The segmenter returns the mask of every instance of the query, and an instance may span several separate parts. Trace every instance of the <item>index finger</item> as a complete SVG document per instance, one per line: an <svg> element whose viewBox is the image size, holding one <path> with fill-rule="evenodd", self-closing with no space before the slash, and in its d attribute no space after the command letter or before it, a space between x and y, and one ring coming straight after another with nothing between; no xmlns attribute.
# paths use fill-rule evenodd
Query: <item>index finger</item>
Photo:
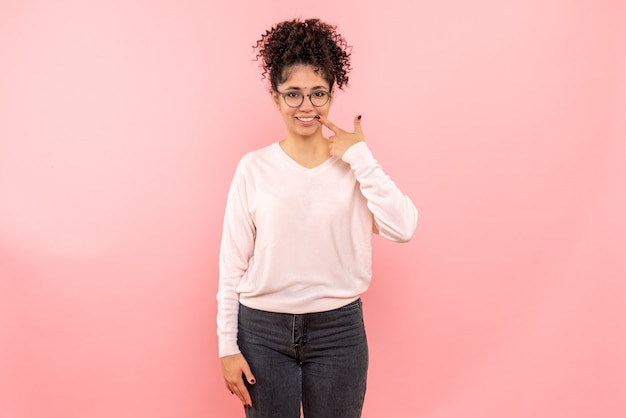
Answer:
<svg viewBox="0 0 626 418"><path fill-rule="evenodd" d="M336 134L340 132L342 132L344 131L329 120L320 118L319 120L321 124L322 124Z"/></svg>

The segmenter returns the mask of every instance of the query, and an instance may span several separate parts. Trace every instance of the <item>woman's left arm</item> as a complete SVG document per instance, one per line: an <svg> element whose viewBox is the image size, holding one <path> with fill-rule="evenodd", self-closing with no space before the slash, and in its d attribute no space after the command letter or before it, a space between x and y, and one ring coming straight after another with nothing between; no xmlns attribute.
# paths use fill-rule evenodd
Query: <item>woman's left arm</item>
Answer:
<svg viewBox="0 0 626 418"><path fill-rule="evenodd" d="M348 132L343 130L327 120L319 121L333 131L334 135L328 138L331 155L340 158L351 166L360 185L361 192L366 199L368 206L374 217L375 228L380 235L393 241L402 242L408 241L412 238L416 228L418 212L410 198L402 192L388 175L384 171L373 155L364 140L364 136L361 127L361 117L357 116L354 121L354 133Z"/></svg>

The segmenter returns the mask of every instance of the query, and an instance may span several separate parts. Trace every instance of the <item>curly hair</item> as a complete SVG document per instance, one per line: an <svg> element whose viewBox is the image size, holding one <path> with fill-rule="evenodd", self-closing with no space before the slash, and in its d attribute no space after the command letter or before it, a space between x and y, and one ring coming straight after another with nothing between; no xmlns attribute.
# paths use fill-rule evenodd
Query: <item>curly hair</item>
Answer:
<svg viewBox="0 0 626 418"><path fill-rule="evenodd" d="M307 19L303 21L296 19L279 23L263 34L254 47L257 51L256 59L261 61L260 67L263 69L262 78L269 78L272 89L276 90L278 85L286 81L289 77L289 69L294 65L312 65L329 84L331 90L335 82L340 89L348 85L348 74L351 69L350 64L351 48L342 35L337 32L337 27L323 22L318 19Z"/></svg>

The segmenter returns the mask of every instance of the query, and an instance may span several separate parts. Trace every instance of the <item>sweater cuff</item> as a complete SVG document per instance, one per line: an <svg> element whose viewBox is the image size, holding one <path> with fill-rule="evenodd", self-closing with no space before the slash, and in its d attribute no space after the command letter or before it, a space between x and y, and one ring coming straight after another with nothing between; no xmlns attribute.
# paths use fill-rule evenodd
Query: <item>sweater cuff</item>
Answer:
<svg viewBox="0 0 626 418"><path fill-rule="evenodd" d="M351 165L374 160L373 154L367 145L365 141L360 141L348 148L345 152L342 158L343 161Z"/></svg>
<svg viewBox="0 0 626 418"><path fill-rule="evenodd" d="M222 337L219 341L219 358L240 353L240 351L236 339L233 341Z"/></svg>

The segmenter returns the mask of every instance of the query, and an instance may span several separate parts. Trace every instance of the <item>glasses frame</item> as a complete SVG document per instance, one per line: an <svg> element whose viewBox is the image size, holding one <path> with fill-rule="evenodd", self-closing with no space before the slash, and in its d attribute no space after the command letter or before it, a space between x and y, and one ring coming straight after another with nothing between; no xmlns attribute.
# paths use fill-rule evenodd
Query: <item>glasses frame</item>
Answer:
<svg viewBox="0 0 626 418"><path fill-rule="evenodd" d="M309 94L304 94L298 91L281 92L277 90L274 91L280 95L281 95L285 103L288 107L295 108L299 108L304 103L305 97L308 97L310 102L312 106L317 107L322 107L328 104L333 95L329 91L323 90L317 90ZM320 105L314 104L311 96L319 92L323 92L327 95L327 99L325 103ZM286 96L295 93L301 95L301 100L299 104L294 106L290 105L287 101Z"/></svg>

